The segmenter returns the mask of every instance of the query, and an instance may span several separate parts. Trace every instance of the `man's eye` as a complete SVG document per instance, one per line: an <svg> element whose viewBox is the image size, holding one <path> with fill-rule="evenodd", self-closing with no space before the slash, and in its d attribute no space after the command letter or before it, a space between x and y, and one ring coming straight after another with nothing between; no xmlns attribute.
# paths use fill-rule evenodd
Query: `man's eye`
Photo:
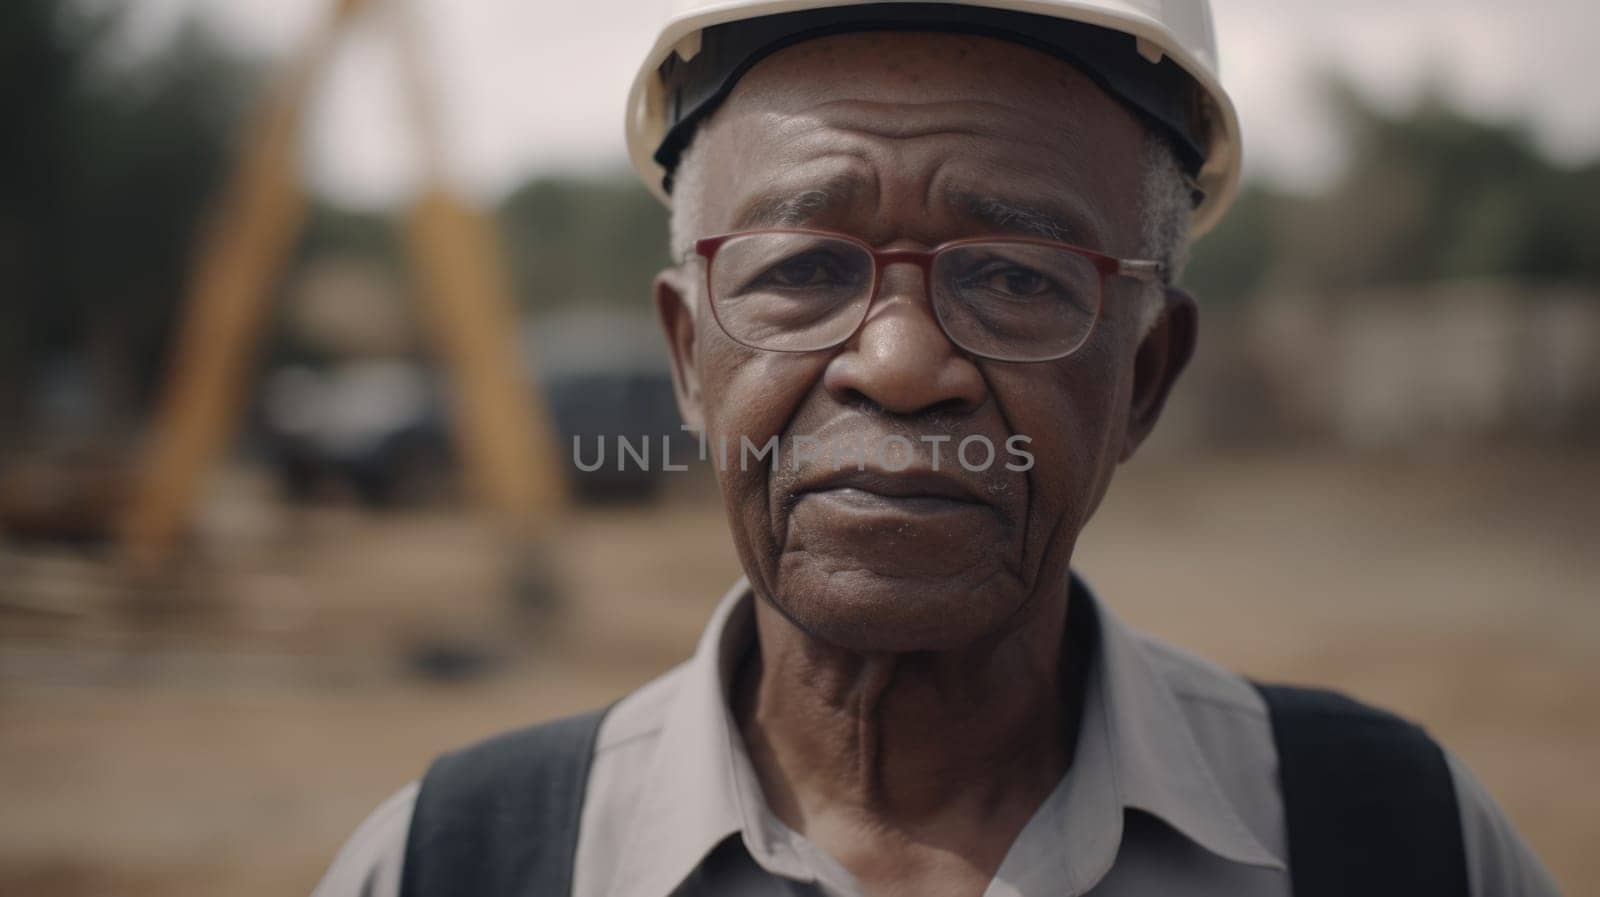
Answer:
<svg viewBox="0 0 1600 897"><path fill-rule="evenodd" d="M1061 289L1052 279L1031 269L1013 266L992 266L976 272L964 280L963 286L968 289L976 288L1004 296L1021 299L1044 298L1060 293Z"/></svg>
<svg viewBox="0 0 1600 897"><path fill-rule="evenodd" d="M840 285L848 280L848 273L833 259L821 254L812 253L786 260L768 269L760 280L776 286L790 288L817 287Z"/></svg>

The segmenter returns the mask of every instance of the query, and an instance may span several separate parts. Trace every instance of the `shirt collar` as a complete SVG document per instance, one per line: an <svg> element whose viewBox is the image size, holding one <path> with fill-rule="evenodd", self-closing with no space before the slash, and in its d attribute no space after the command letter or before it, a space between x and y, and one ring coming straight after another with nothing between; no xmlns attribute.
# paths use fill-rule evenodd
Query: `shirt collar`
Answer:
<svg viewBox="0 0 1600 897"><path fill-rule="evenodd" d="M1076 751L1068 773L1023 830L995 878L1011 886L994 894L1085 893L1110 871L1121 845L1126 810L1137 809L1156 817L1209 853L1231 862L1283 871L1286 866L1250 831L1222 789L1187 720L1176 693L1150 659L1139 637L1099 601L1076 575L1070 587L1077 592L1074 610L1086 610L1096 630Z"/></svg>
<svg viewBox="0 0 1600 897"><path fill-rule="evenodd" d="M1072 589L1081 590L1098 630L1073 766L1030 821L996 876L1020 894L1082 893L1107 873L1116 858L1127 808L1152 814L1212 854L1233 862L1282 870L1284 865L1249 830L1222 791L1170 686L1150 662L1138 640L1074 575ZM811 882L818 870L796 850L796 838L768 809L728 704L729 686L741 660L754 644L754 594L743 578L719 602L693 656L681 672L611 888L610 897L668 897L722 841L737 833L754 859L773 873Z"/></svg>
<svg viewBox="0 0 1600 897"><path fill-rule="evenodd" d="M1139 637L1098 601L1093 602L1100 621L1100 656L1095 665L1101 676L1101 700L1122 806L1153 814L1213 854L1231 861L1285 871L1286 867L1248 828L1223 790L1190 725L1175 690L1151 660Z"/></svg>

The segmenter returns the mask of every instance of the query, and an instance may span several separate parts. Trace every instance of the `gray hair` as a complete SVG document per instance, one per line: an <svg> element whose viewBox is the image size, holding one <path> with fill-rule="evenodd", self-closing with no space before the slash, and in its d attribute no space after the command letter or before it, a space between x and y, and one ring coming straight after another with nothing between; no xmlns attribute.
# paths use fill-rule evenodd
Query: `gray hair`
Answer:
<svg viewBox="0 0 1600 897"><path fill-rule="evenodd" d="M1189 237L1192 221L1195 184L1179 162L1171 141L1163 135L1150 131L1146 137L1143 158L1143 178L1141 202L1142 236L1140 254L1142 258L1159 261L1163 264L1166 282L1174 283L1178 280L1188 259Z"/></svg>
<svg viewBox="0 0 1600 897"><path fill-rule="evenodd" d="M1187 258L1194 183L1180 165L1169 138L1151 131L1145 141L1143 156L1143 180L1140 201L1142 224L1140 258L1163 262L1168 283L1177 281ZM695 134L681 156L674 180L674 196L669 221L669 240L673 257L681 263L692 254L694 239L703 235L699 224L700 204L691 197L703 196L707 175L701 146L706 129L702 126Z"/></svg>
<svg viewBox="0 0 1600 897"><path fill-rule="evenodd" d="M699 224L700 212L699 203L692 199L685 201L686 197L702 196L706 178L703 145L708 129L703 122L693 133L689 142L682 152L672 178L669 225L669 249L674 260L682 264L691 256L695 240L704 235Z"/></svg>

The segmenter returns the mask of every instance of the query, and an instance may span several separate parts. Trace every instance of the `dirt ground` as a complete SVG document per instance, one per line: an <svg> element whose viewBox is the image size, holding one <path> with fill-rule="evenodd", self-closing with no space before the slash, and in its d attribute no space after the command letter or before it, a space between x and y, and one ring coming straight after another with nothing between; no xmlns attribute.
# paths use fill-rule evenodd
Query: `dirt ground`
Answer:
<svg viewBox="0 0 1600 897"><path fill-rule="evenodd" d="M536 625L504 599L515 552L468 515L435 511L377 517L349 510L288 511L269 501L254 478L236 474L215 489L196 548L206 563L186 584L186 600L127 609L107 569L70 552L0 548L0 896L35 897L250 897L307 893L343 839L378 800L420 772L434 753L500 729L596 705L635 687L683 657L737 566L717 506L683 499L645 510L581 510L553 536L551 553L570 588L560 619ZM1124 473L1078 550L1079 567L1122 617L1178 644L1255 676L1336 686L1419 719L1477 770L1571 895L1600 893L1600 779L1593 771L1600 749L1600 460L1529 453L1384 461L1288 456L1137 463ZM443 684L405 671L421 664L486 673Z"/></svg>

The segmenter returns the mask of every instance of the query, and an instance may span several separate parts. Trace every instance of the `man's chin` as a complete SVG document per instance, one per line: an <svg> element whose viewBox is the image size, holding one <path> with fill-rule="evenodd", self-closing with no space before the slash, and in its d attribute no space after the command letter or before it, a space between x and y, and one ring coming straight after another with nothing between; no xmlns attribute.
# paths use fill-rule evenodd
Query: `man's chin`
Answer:
<svg viewBox="0 0 1600 897"><path fill-rule="evenodd" d="M867 567L827 568L809 564L809 560L784 564L773 600L782 614L809 635L844 649L866 653L944 651L965 648L995 634L1012 619L1025 598L1014 578L998 570L985 574L970 568L957 574L907 575L902 570L880 571Z"/></svg>

